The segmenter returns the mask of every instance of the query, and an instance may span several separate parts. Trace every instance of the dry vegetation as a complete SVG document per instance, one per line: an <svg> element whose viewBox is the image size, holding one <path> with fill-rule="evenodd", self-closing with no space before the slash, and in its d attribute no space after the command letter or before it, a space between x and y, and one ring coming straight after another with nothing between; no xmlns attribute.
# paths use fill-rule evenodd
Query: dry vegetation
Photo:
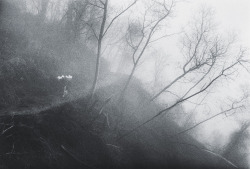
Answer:
<svg viewBox="0 0 250 169"><path fill-rule="evenodd" d="M77 0L62 4L58 1L32 1L35 8L30 9L29 5L13 0L9 1L1 0L0 5L0 135L0 168L12 169L21 168L40 169L49 168L53 169L86 168L176 168L180 169L193 168L247 168L246 155L241 153L248 138L248 131L249 123L242 124L242 128L232 135L228 145L224 147L222 151L213 151L194 139L189 133L198 126L220 115L243 109L247 96L232 101L229 107L187 128L182 128L166 115L178 113L183 103L205 92L218 81L230 78L243 65L246 69L245 50L241 48L234 50L233 39L225 40L213 32L209 11L203 10L195 21L195 25L184 33L182 39L184 63L181 68L182 72L163 87L154 89L155 93L148 92L134 75L145 54L150 48L152 43L172 35L160 33L176 5L175 1L150 1L140 19L130 20L124 33L123 45L130 49L127 57L131 58L132 69L128 75L110 72L109 67L110 63L103 58L105 38L111 36L117 21L139 3L138 1L133 1L125 7L114 14L108 0ZM188 83L183 83L183 90L176 94L171 91L171 87L186 78L193 80ZM167 93L177 98L163 106L156 101ZM56 78L62 75L73 75L72 81L62 82ZM67 86L67 95L64 94ZM164 62L164 67L169 66ZM55 10L57 4L59 9Z"/></svg>

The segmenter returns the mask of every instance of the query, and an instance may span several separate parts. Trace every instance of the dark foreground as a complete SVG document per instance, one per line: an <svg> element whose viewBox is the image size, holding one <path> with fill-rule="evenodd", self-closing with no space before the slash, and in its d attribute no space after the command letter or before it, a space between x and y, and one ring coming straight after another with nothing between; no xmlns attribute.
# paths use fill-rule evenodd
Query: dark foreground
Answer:
<svg viewBox="0 0 250 169"><path fill-rule="evenodd" d="M205 164L194 160L192 161L187 158L184 158L184 154L178 156L174 149L172 153L170 147L162 147L162 151L149 147L141 141L128 139L116 141L115 137L111 138L107 138L112 132L106 133L104 120L100 120L93 123L89 115L94 116L96 112L87 113L85 108L85 100L79 100L62 104L36 114L8 115L4 115L0 117L0 126L1 130L0 141L0 169L60 169L109 168L126 168L131 169L152 168L168 168L175 169L200 168L204 169L219 168L213 164ZM207 161L202 158L212 159L204 154L200 153L198 158L202 159L201 161ZM229 168L229 165L221 168ZM107 136L105 138L103 132ZM189 151L194 151L190 149Z"/></svg>

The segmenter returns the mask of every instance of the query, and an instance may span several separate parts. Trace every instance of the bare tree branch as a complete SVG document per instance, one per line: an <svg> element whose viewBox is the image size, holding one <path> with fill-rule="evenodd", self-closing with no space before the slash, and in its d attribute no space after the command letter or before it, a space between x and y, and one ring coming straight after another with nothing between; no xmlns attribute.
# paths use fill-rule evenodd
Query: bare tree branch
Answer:
<svg viewBox="0 0 250 169"><path fill-rule="evenodd" d="M95 38L98 40L98 37L93 27L93 26L88 23L87 24L93 33Z"/></svg>
<svg viewBox="0 0 250 169"><path fill-rule="evenodd" d="M237 106L235 107L232 103L232 107L228 109L218 113L198 123L193 126L178 133L174 135L171 136L174 137L185 133L191 130L204 123L212 119L213 119L218 116L224 114L233 110L236 110L244 107L243 105Z"/></svg>
<svg viewBox="0 0 250 169"><path fill-rule="evenodd" d="M105 5L105 3L101 0L98 1L103 5Z"/></svg>
<svg viewBox="0 0 250 169"><path fill-rule="evenodd" d="M221 159L225 162L231 166L235 168L238 168L235 164L221 155L210 150L206 148L202 147L200 147L196 145L190 143L182 142L170 142L168 143L176 144L180 144L180 145L182 144L186 146L190 146L202 151L204 151L212 155L217 157L217 158Z"/></svg>
<svg viewBox="0 0 250 169"><path fill-rule="evenodd" d="M175 35L177 35L183 33L182 31L180 32L169 34L167 34L155 39L150 41L149 43L153 43L162 39L168 37Z"/></svg>
<svg viewBox="0 0 250 169"><path fill-rule="evenodd" d="M137 0L136 0L130 5L116 16L114 17L108 25L106 29L105 28L107 18L108 8L108 0L104 0L106 1L104 2L101 0L98 1L103 5L103 8L101 7L103 10L102 20L101 25L98 37L97 35L95 32L95 31L91 25L90 27L91 29L98 42L97 55L96 65L94 79L92 87L90 91L90 102L91 102L96 89L99 74L100 60L102 48L102 41L107 32L116 19L123 14L137 2Z"/></svg>
<svg viewBox="0 0 250 169"><path fill-rule="evenodd" d="M167 9L165 14L157 20L155 24L151 27L145 42L144 45L143 44L141 50L138 55L138 56L135 60L134 64L129 76L121 93L120 98L121 99L122 99L127 89L129 84L130 84L131 79L132 79L138 64L145 51L148 46L151 39L155 31L158 27L159 24L170 15L170 13L174 5L174 4L173 0L169 8ZM145 26L144 28L144 23L143 25L142 32L144 32ZM165 4L161 4L161 6L165 6ZM133 55L133 57L135 53L134 51ZM138 46L137 50L139 48ZM142 44L141 42L140 45ZM145 18L145 15L144 16Z"/></svg>
<svg viewBox="0 0 250 169"><path fill-rule="evenodd" d="M89 4L98 8L103 9L105 8L103 7L102 7L96 4L94 4L88 1L88 5Z"/></svg>
<svg viewBox="0 0 250 169"><path fill-rule="evenodd" d="M135 5L138 0L136 0L125 9L113 18L105 30L103 34L104 37L105 35L115 20L129 9L134 5Z"/></svg>
<svg viewBox="0 0 250 169"><path fill-rule="evenodd" d="M195 23L195 27L193 31L192 31L189 36L186 32L184 35L183 44L184 49L186 50L186 54L188 58L184 64L182 68L183 69L183 73L174 79L167 85L151 98L151 102L157 98L164 93L165 90L167 90L181 79L186 77L189 74L196 71L197 72L200 70L204 71L204 69L208 69L203 77L191 88L187 91L186 95L201 82L202 82L209 73L213 69L216 62L221 58L226 55L234 40L229 41L225 46L221 41L216 35L213 41L209 36L210 30L210 20L208 20L208 13L203 11L202 10L202 15L201 20Z"/></svg>
<svg viewBox="0 0 250 169"><path fill-rule="evenodd" d="M71 151L73 150L71 150L68 148L67 148L63 145L61 145L62 150L63 150L70 156L78 162L82 164L84 166L91 169L98 169L96 167L92 166L81 160L74 154L75 153Z"/></svg>
<svg viewBox="0 0 250 169"><path fill-rule="evenodd" d="M164 113L168 112L175 107L180 104L196 96L205 91L214 83L221 77L225 75L225 73L238 64L239 64L239 60L237 60L237 61L225 68L213 79L200 90L194 93L189 96L185 97L183 97L175 102L175 103L168 107L160 111L155 115L144 122L136 127L132 129L119 138L117 139L120 140L125 137L129 135L137 130L151 121L158 117Z"/></svg>

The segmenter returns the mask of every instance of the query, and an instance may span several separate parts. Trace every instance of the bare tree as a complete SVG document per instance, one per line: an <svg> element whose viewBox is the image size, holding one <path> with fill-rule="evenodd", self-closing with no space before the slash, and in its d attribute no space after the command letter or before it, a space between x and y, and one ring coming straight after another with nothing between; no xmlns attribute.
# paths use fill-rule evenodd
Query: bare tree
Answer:
<svg viewBox="0 0 250 169"><path fill-rule="evenodd" d="M182 74L181 74L175 78L168 84L153 96L151 100L152 101L156 99L172 86L185 77L190 74L202 70L204 73L204 78L212 70L214 66L216 61L221 57L226 54L231 44L231 42L225 45L221 43L221 40L217 37L211 37L212 32L211 14L209 10L202 9L200 18L196 19L194 25L191 29L192 29L190 33L184 33L183 42L182 40L183 47L182 51L184 56L186 60L182 67Z"/></svg>
<svg viewBox="0 0 250 169"><path fill-rule="evenodd" d="M97 41L97 54L95 72L94 79L90 93L90 101L91 101L95 92L99 75L100 60L101 56L103 39L113 24L117 19L134 5L137 1L138 0L136 0L126 8L123 10L110 20L111 21L107 24L108 11L108 7L109 1L107 0L104 1L101 0L97 1L93 1L95 2L90 4L98 8L102 9L103 12L101 21L101 25L99 29L97 30L91 25L89 25L94 34ZM98 31L98 35L97 33Z"/></svg>
<svg viewBox="0 0 250 169"><path fill-rule="evenodd" d="M160 30L161 26L162 23L169 17L172 12L174 5L175 7L175 3L173 0L169 2L169 3L164 0L163 2L159 2L155 0L153 0L153 4L148 7L143 16L142 22L138 21L135 21L131 22L128 28L126 39L127 44L131 47L132 51L132 56L133 66L129 76L127 80L121 93L120 98L124 98L123 97L127 89L140 62L146 50L152 42L155 42L156 40L160 40L162 37L155 39L153 39L155 34ZM154 13L152 14L151 12L151 18L154 14L155 18L148 19L147 16L150 11Z"/></svg>
<svg viewBox="0 0 250 169"><path fill-rule="evenodd" d="M88 15L92 16L93 14L96 15L97 15L98 10L94 10L96 11L90 10L91 12L88 11L89 7L89 3L87 0L83 1L79 1L79 0L77 1L73 1L68 4L67 12L65 13L65 17L62 19L65 19L65 27L67 32L68 40L74 42L79 39L81 34L86 28L88 23L89 23L90 17L88 17ZM89 12L91 14L86 14Z"/></svg>
<svg viewBox="0 0 250 169"><path fill-rule="evenodd" d="M201 16L202 16L200 22L195 24L194 31L190 34L185 34L186 38L183 43L184 45L184 50L187 55L187 60L183 67L183 73L176 78L169 84L152 98L153 100L160 96L164 92L168 89L179 80L188 74L192 72L196 73L196 79L191 86L186 87L184 93L180 93L175 101L164 109L160 111L150 118L128 132L123 136L120 139L128 135L163 114L168 112L177 106L205 92L218 81L221 79L227 79L235 73L240 67L249 62L243 59L247 50L241 48L237 50L240 52L234 54L234 56L231 56L230 50L232 46L232 41L225 42L225 41L219 38L219 36L209 34L210 32L211 25L210 21L206 22L206 20L209 15L206 11L202 11ZM234 109L234 108L228 110L230 111Z"/></svg>

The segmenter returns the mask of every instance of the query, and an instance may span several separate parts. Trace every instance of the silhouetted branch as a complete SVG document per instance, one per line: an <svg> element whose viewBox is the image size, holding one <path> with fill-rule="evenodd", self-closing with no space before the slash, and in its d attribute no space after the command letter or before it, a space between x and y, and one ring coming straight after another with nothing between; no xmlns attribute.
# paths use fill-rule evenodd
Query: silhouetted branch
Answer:
<svg viewBox="0 0 250 169"><path fill-rule="evenodd" d="M185 77L189 74L195 71L197 71L205 67L206 66L208 66L207 70L208 69L206 74L191 88L189 90L187 93L190 91L200 83L207 75L211 70L213 67L215 63L222 54L226 54L224 50L223 52L218 50L218 42L216 41L212 44L208 43L208 35L210 27L206 25L208 21L209 22L206 17L207 17L203 11L200 23L196 23L198 28L194 30L193 34L189 35L186 32L183 44L184 47L187 51L187 55L188 59L187 60L182 67L183 73L175 78L167 85L151 98L151 102L157 98L172 86L178 82L181 79ZM229 42L228 47L230 43Z"/></svg>
<svg viewBox="0 0 250 169"><path fill-rule="evenodd" d="M98 40L98 37L93 27L93 26L88 23L86 23L87 27L88 25L89 27L93 33L95 38Z"/></svg>
<svg viewBox="0 0 250 169"><path fill-rule="evenodd" d="M133 53L133 60L134 64L129 76L126 82L122 91L121 92L120 99L123 98L124 95L132 79L136 69L140 61L154 34L160 23L166 19L170 14L174 5L174 1L172 1L169 8L165 9L166 5L164 1L164 3L160 3L160 6L164 6L165 10L165 13L159 18L154 22L154 21L150 24L153 24L149 31L148 35L145 35L145 26L144 24L147 11L147 9L145 13L144 12L144 17L143 26L141 30L142 34L143 34L142 38ZM136 59L135 56L135 55L140 46L141 46L141 50L137 53L139 53ZM144 35L146 37L145 42L143 45L142 40L144 39Z"/></svg>
<svg viewBox="0 0 250 169"><path fill-rule="evenodd" d="M136 0L121 12L113 18L105 30L103 34L104 35L105 35L113 23L117 18L123 14L134 5L135 5L138 0Z"/></svg>
<svg viewBox="0 0 250 169"><path fill-rule="evenodd" d="M207 84L200 90L194 93L189 96L180 98L180 99L175 102L175 103L168 107L160 111L155 115L144 122L136 127L132 129L119 138L117 139L120 140L125 137L129 135L137 130L151 121L158 117L164 113L168 112L175 107L180 104L198 95L206 90L221 77L224 76L226 72L238 64L239 64L239 60L236 61L236 62L223 69L216 77Z"/></svg>
<svg viewBox="0 0 250 169"><path fill-rule="evenodd" d="M193 147L201 151L204 151L214 156L218 157L218 158L223 160L225 162L231 166L235 168L238 168L235 164L221 155L210 150L206 148L202 147L200 147L196 145L190 143L182 142L168 142L170 143L183 145Z"/></svg>
<svg viewBox="0 0 250 169"><path fill-rule="evenodd" d="M224 114L233 110L236 110L241 108L245 106L242 105L234 107L232 104L232 107L228 109L214 115L198 123L193 126L178 133L172 136L176 136L182 134L183 134L191 130L204 123L212 119L213 119L218 116Z"/></svg>
<svg viewBox="0 0 250 169"><path fill-rule="evenodd" d="M103 7L102 7L96 4L94 4L88 1L89 4L98 8L103 9L105 8Z"/></svg>
<svg viewBox="0 0 250 169"><path fill-rule="evenodd" d="M164 35L149 42L150 43L152 43L160 40L164 38L176 35L183 33L182 31L180 32L169 34Z"/></svg>
<svg viewBox="0 0 250 169"><path fill-rule="evenodd" d="M101 56L102 42L103 39L105 26L106 22L107 14L108 0L106 0L104 4L103 15L100 31L99 30L98 43L97 56L96 65L94 79L90 93L90 97L89 102L91 102L94 94L95 92L96 87L98 78L99 76L100 60ZM103 2L101 0L99 1Z"/></svg>
<svg viewBox="0 0 250 169"><path fill-rule="evenodd" d="M98 169L95 167L91 166L85 162L84 162L77 157L74 153L63 145L61 145L62 150L63 150L70 156L78 162L85 166L86 167L92 169Z"/></svg>
<svg viewBox="0 0 250 169"><path fill-rule="evenodd" d="M91 121L90 125L94 125L93 124L103 113L103 111L104 109L111 100L111 98L108 98L103 104L100 109L98 113L95 118ZM106 115L105 115L107 119L108 119Z"/></svg>

